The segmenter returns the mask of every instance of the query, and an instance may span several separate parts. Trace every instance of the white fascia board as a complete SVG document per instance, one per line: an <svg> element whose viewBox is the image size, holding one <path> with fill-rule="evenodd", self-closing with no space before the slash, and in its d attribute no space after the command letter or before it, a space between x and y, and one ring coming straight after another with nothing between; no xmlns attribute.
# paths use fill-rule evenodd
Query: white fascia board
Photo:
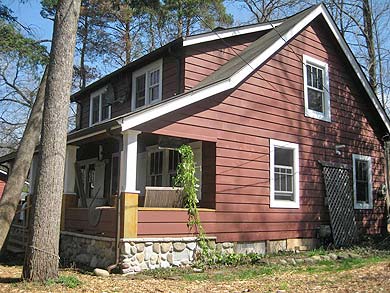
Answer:
<svg viewBox="0 0 390 293"><path fill-rule="evenodd" d="M376 109L386 126L388 131L390 132L390 122L388 117L376 96L365 75L361 69L349 47L342 36L327 10L321 6L323 16L335 37L353 68L359 79L363 85L367 93L371 99Z"/></svg>
<svg viewBox="0 0 390 293"><path fill-rule="evenodd" d="M220 39L256 32L272 29L278 26L283 22L276 22L271 24L267 23L268 24L260 24L242 28L234 28L221 31L215 31L197 36L192 36L188 37L183 40L183 47L202 43Z"/></svg>
<svg viewBox="0 0 390 293"><path fill-rule="evenodd" d="M98 135L106 132L106 130L102 130L100 131L94 132L83 136L72 139L67 141L67 144L70 144L87 138L92 137L96 135Z"/></svg>

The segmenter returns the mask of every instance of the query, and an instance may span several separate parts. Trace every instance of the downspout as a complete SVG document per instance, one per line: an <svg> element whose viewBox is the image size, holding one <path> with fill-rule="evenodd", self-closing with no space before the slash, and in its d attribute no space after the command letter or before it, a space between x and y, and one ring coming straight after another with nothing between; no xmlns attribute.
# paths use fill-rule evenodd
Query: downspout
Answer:
<svg viewBox="0 0 390 293"><path fill-rule="evenodd" d="M385 156L385 172L386 192L385 198L386 216L386 221L387 231L389 234L390 230L390 216L389 211L390 213L390 193L389 189L390 185L390 138L388 134L382 138L384 142Z"/></svg>
<svg viewBox="0 0 390 293"><path fill-rule="evenodd" d="M119 251L120 239L120 234L121 212L121 192L118 191L118 196L116 202L116 226L115 247L115 263L107 267L107 270L110 274L113 269L117 268L120 263L120 255ZM119 151L120 155L123 149L123 141L122 136L114 135L111 130L112 129L108 129L107 132L108 135L118 141L119 147Z"/></svg>

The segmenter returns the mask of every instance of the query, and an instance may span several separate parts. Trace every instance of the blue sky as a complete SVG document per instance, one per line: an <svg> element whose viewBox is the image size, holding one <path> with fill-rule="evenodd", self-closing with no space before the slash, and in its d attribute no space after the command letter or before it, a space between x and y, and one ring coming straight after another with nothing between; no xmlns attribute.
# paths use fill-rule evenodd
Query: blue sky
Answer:
<svg viewBox="0 0 390 293"><path fill-rule="evenodd" d="M27 3L22 3L18 0L3 0L3 4L5 5L13 11L15 16L19 19L17 20L24 25L30 26L33 32L36 39L51 39L52 35L52 31L53 25L52 21L42 18L40 14L41 5L39 0L29 0L25 2Z"/></svg>

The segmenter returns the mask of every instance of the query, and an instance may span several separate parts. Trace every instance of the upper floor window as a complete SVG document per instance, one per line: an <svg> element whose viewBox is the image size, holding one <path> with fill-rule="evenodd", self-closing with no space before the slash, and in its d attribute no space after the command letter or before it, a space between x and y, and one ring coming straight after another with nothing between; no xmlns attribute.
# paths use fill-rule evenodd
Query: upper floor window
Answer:
<svg viewBox="0 0 390 293"><path fill-rule="evenodd" d="M373 205L372 192L372 176L371 157L354 154L352 155L353 161L353 176L354 198L354 205L355 209L371 209Z"/></svg>
<svg viewBox="0 0 390 293"><path fill-rule="evenodd" d="M90 126L111 118L111 107L107 94L107 90L108 89L104 88L91 94L90 101Z"/></svg>
<svg viewBox="0 0 390 293"><path fill-rule="evenodd" d="M328 71L328 65L325 63L308 56L303 55L304 69L303 67L304 85L304 91L305 113L306 116L330 122L331 121L330 108L329 80Z"/></svg>
<svg viewBox="0 0 390 293"><path fill-rule="evenodd" d="M299 208L299 147L297 144L275 140L270 139L270 207L289 208Z"/></svg>
<svg viewBox="0 0 390 293"><path fill-rule="evenodd" d="M138 70L133 73L132 80L132 108L133 110L144 107L148 105L152 104L161 100L162 94L162 59L157 61Z"/></svg>

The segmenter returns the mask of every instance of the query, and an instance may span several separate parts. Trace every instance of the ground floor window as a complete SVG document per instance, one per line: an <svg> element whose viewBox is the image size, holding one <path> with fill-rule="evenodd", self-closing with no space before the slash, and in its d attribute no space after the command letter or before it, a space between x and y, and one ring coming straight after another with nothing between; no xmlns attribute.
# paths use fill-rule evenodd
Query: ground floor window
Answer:
<svg viewBox="0 0 390 293"><path fill-rule="evenodd" d="M355 154L353 154L353 176L354 198L354 205L355 209L372 209L372 176L371 157Z"/></svg>
<svg viewBox="0 0 390 293"><path fill-rule="evenodd" d="M159 186L164 187L173 186L174 181L174 177L176 176L177 167L180 161L180 157L179 152L175 150L165 149L161 150L157 148L151 147L148 152L148 159L147 163L148 167L148 171L147 186Z"/></svg>
<svg viewBox="0 0 390 293"><path fill-rule="evenodd" d="M174 178L176 177L178 164L180 163L180 155L178 151L174 149L164 148L160 148L156 145L146 147L145 152L138 153L137 164L137 189L143 194L146 186L157 187L172 187L174 184ZM198 180L199 187L198 188L198 199L201 200L202 162L202 149L200 141L189 144L193 148L195 164L195 175Z"/></svg>
<svg viewBox="0 0 390 293"><path fill-rule="evenodd" d="M270 139L270 207L289 208L299 208L299 148L298 144L275 140Z"/></svg>

